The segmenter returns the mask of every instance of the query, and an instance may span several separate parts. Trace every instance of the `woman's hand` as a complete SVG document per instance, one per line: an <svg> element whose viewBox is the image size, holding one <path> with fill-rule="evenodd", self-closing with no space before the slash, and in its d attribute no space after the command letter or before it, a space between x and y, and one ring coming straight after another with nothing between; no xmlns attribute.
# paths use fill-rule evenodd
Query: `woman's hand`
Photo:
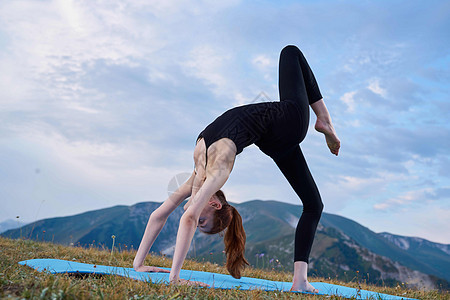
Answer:
<svg viewBox="0 0 450 300"><path fill-rule="evenodd" d="M150 266L140 266L138 267L134 267L134 270L138 272L157 272L166 273L170 273L170 270L168 270L156 267Z"/></svg>
<svg viewBox="0 0 450 300"><path fill-rule="evenodd" d="M170 281L171 284L180 285L196 286L205 287L209 287L209 285L205 283L197 281L193 281L182 279L176 279L178 280L174 280Z"/></svg>

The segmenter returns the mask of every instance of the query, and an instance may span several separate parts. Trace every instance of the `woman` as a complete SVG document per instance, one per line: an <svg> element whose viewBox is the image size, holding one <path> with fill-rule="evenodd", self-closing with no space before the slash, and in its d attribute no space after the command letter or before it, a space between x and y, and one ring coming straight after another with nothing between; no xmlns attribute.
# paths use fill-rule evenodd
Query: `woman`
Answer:
<svg viewBox="0 0 450 300"><path fill-rule="evenodd" d="M165 271L155 267L142 266L144 259L171 212L190 195L190 199L184 207L185 211L180 220L172 266L169 277L172 283L193 284L179 278L180 271L197 227L205 233L217 233L228 227L224 240L227 257L227 268L232 276L240 279L240 271L247 263L244 257L245 237L241 218L236 209L229 205L220 189L226 182L232 170L236 156L246 147L253 143L259 147L261 151L272 158L300 198L303 204L303 211L297 226L295 237L293 291L319 292L307 281L307 264L316 229L323 209L323 203L299 146L306 135L309 122L309 105L317 116L315 129L324 134L331 153L338 155L340 144L313 73L301 51L296 46L287 46L281 52L279 64L279 85L280 101L259 103L240 106L227 111L210 124L199 134L194 151L195 168L190 178L156 210L151 215L133 265L137 271Z"/></svg>

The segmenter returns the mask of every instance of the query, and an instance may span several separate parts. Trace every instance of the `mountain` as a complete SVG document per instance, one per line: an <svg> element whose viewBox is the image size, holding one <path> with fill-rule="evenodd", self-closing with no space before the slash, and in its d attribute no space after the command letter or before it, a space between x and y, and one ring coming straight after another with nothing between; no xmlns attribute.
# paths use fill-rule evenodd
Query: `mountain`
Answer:
<svg viewBox="0 0 450 300"><path fill-rule="evenodd" d="M382 236L399 247L410 252L420 256L426 257L430 254L434 256L450 255L450 245L431 242L425 239L420 238L416 237L408 237L396 235L387 232L383 232L378 234Z"/></svg>
<svg viewBox="0 0 450 300"><path fill-rule="evenodd" d="M116 236L116 245L127 245L127 247L134 247L138 246L150 213L159 207L160 203L146 202L148 203L140 203L130 206L116 206L109 208L91 211L72 216L46 219L34 222L25 226L20 229L10 230L3 233L3 236L15 238L22 237L45 241L50 241L67 245L78 245L87 246L92 245L109 248L112 246L112 235ZM155 243L154 251L159 252L170 243L172 234L178 229L177 223L182 214L182 209L178 208L169 218L167 223Z"/></svg>
<svg viewBox="0 0 450 300"><path fill-rule="evenodd" d="M25 225L25 223L24 223L10 219L7 220L2 222L0 222L0 233L2 233L8 230L13 229L19 228Z"/></svg>
<svg viewBox="0 0 450 300"><path fill-rule="evenodd" d="M450 253L450 245L436 243L417 237L405 237L384 232L378 234L397 247L404 250L416 260L422 261L426 261L429 268L419 269L418 270L432 274L449 280L450 274L450 261L449 257ZM398 261L403 263L406 267L410 265L404 259L400 258Z"/></svg>
<svg viewBox="0 0 450 300"><path fill-rule="evenodd" d="M384 256L400 263L405 266L427 274L431 274L445 279L450 280L450 253L449 249L450 245L444 245L435 243L422 239L422 245L428 245L424 248L420 247L421 250L416 251L417 247L405 247L407 244L418 245L418 243L412 241L416 238L410 238L395 236L399 238L388 238L389 234L385 233L378 234L352 220L336 215L329 215L329 217L322 220L322 225L326 227L332 227L341 231L347 235L357 243L363 247L379 255ZM447 249L446 253L443 249Z"/></svg>
<svg viewBox="0 0 450 300"><path fill-rule="evenodd" d="M326 277L338 277L344 280L359 280L381 285L394 285L404 282L419 288L435 288L448 289L450 276L447 271L450 258L448 251L449 245L436 244L422 239L409 238L383 233L378 234L351 220L337 215L323 213L312 249L309 266L311 275ZM13 238L24 237L70 245L112 247L112 235L115 235L115 246L121 249L137 248L144 231L150 213L158 207L160 203L146 202L128 206L117 206L67 217L53 218L38 221L18 229L10 230L1 235ZM295 228L302 210L302 206L273 201L255 200L239 204L233 204L241 214L247 236L246 257L252 265L261 268L269 268L292 271ZM224 258L223 248L223 238L219 235L207 235L196 231L188 256L192 258L222 263ZM183 212L181 205L171 215L152 248L152 252L168 255L173 254L179 220Z"/></svg>

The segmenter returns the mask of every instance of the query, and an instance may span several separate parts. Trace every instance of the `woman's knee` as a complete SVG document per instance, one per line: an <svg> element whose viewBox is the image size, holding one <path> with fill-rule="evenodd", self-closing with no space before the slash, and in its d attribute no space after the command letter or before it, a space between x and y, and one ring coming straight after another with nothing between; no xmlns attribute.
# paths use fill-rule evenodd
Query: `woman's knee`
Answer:
<svg viewBox="0 0 450 300"><path fill-rule="evenodd" d="M293 45L288 45L284 47L281 52L282 55L291 54L297 55L302 53L301 52L300 50L297 46Z"/></svg>
<svg viewBox="0 0 450 300"><path fill-rule="evenodd" d="M322 213L324 208L324 205L322 201L320 201L320 204L319 202L317 211L321 211L319 212Z"/></svg>
<svg viewBox="0 0 450 300"><path fill-rule="evenodd" d="M320 215L322 214L324 207L324 205L320 198L315 201L307 203L309 204L304 204L304 206L303 210L306 212L308 212Z"/></svg>

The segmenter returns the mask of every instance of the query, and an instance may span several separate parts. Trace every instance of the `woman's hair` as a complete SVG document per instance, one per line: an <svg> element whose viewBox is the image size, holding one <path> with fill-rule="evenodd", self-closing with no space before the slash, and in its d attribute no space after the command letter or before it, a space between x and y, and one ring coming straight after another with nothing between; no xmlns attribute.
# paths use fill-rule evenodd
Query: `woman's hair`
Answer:
<svg viewBox="0 0 450 300"><path fill-rule="evenodd" d="M237 210L227 202L224 194L220 189L214 194L220 201L222 205L221 209L215 211L213 224L213 228L207 234L215 234L220 232L227 228L224 239L226 258L226 267L230 274L235 278L241 278L241 271L246 265L250 265L244 256L245 250L246 235L243 226L241 217Z"/></svg>

